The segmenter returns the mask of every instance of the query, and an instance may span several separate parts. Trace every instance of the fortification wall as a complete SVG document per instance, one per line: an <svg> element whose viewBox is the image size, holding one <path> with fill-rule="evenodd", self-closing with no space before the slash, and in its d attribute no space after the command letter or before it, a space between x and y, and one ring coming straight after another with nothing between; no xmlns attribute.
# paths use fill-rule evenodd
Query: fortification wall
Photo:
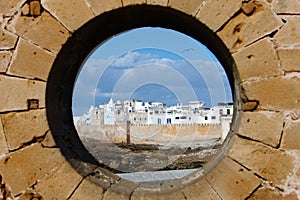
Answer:
<svg viewBox="0 0 300 200"><path fill-rule="evenodd" d="M300 199L300 90L300 59L300 3L296 0L192 0L29 0L0 1L0 94L0 199L143 199ZM89 39L95 36L105 39L118 31L124 31L139 26L154 24L187 32L196 37L202 37L211 32L225 44L227 51L217 51L222 45L212 37L206 40L223 63L234 61L227 72L236 83L232 86L236 93L235 101L236 111L231 133L225 142L226 148L206 169L205 176L195 172L182 180L150 187L121 179L99 167L81 145L71 125L71 92L76 73L84 58L91 49ZM89 21L93 24L86 34L81 32ZM210 32L201 29L195 21L205 24ZM57 113L55 121L48 113ZM98 34L92 31L97 30Z"/></svg>

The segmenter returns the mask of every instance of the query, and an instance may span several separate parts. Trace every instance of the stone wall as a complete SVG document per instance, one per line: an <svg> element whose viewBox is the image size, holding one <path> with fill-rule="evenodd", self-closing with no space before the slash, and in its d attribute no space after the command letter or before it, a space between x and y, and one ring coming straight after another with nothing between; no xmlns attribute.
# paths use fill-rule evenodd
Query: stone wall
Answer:
<svg viewBox="0 0 300 200"><path fill-rule="evenodd" d="M295 0L192 0L40 0L12 0L0 2L0 92L0 199L35 199L173 199L300 199L300 75L300 2ZM180 11L202 22L221 39L234 59L236 66L235 76L236 82L236 113L231 135L227 140L227 145L217 163L207 167L207 173L202 176L196 173L178 181L157 186L145 186L123 180L106 171L92 166L93 171L82 170L93 164L75 159L78 153L72 157L64 155L59 144L61 140L70 142L74 140L66 135L58 139L49 127L46 112L50 109L45 104L48 75L61 49L68 39L74 35L77 30L90 20L108 11L137 4L158 5ZM80 50L74 48L74 52L80 52ZM68 148L76 148L70 144ZM173 21L169 23L175 26Z"/></svg>

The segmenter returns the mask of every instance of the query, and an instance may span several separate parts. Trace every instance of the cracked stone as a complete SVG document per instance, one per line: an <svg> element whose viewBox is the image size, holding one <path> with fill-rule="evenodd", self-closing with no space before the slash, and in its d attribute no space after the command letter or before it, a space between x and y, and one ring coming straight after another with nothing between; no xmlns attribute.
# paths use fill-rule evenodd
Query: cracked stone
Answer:
<svg viewBox="0 0 300 200"><path fill-rule="evenodd" d="M14 49L14 47L16 43L18 38L17 35L13 34L8 31L7 31L4 29L3 28L2 23L0 23L0 36L1 34L0 41L0 49L3 50L7 50Z"/></svg>
<svg viewBox="0 0 300 200"><path fill-rule="evenodd" d="M274 37L280 46L299 46L300 44L300 16L284 16L284 19L287 21L281 29L276 33Z"/></svg>
<svg viewBox="0 0 300 200"><path fill-rule="evenodd" d="M122 3L121 0L118 1L114 0L87 0L87 2L91 5L91 9L98 15L104 12L112 10L117 8L122 7Z"/></svg>
<svg viewBox="0 0 300 200"><path fill-rule="evenodd" d="M197 12L204 0L195 0L191 1L173 0L169 0L169 6L173 8L184 12L189 14L193 16L195 16Z"/></svg>
<svg viewBox="0 0 300 200"><path fill-rule="evenodd" d="M138 185L137 183L132 182L122 179L117 183L116 183L113 185L105 192L103 200L120 199L128 200L131 195L131 194Z"/></svg>
<svg viewBox="0 0 300 200"><path fill-rule="evenodd" d="M298 200L297 195L297 194L293 192L293 193L288 194L284 195L281 194L277 191L272 190L267 188L261 188L256 191L255 192L255 193L250 196L249 200L266 199L286 200Z"/></svg>
<svg viewBox="0 0 300 200"><path fill-rule="evenodd" d="M279 143L281 137L281 133L283 128L283 114L274 112L261 111L263 112L247 112L241 113L240 118L241 119L240 124L238 128L238 134L251 138L251 139L260 141L263 143L268 144L274 147L276 147Z"/></svg>
<svg viewBox="0 0 300 200"><path fill-rule="evenodd" d="M3 128L1 117L1 114L0 117L0 156L4 155L2 154L7 154L9 152L8 149L7 143L6 140L4 133Z"/></svg>
<svg viewBox="0 0 300 200"><path fill-rule="evenodd" d="M283 136L281 148L289 150L300 150L300 122L290 122L289 124L288 122L284 131Z"/></svg>
<svg viewBox="0 0 300 200"><path fill-rule="evenodd" d="M8 51L0 51L0 72L6 72L7 69L11 59L12 55L12 53Z"/></svg>
<svg viewBox="0 0 300 200"><path fill-rule="evenodd" d="M98 200L103 198L104 189L87 178L82 181L82 182L71 197L70 200L81 200L85 199L94 200Z"/></svg>
<svg viewBox="0 0 300 200"><path fill-rule="evenodd" d="M46 115L46 111L44 110L31 110L27 112L14 112L2 115L2 117L5 133L7 139L8 145L11 150L16 149L24 144L29 142L36 138L43 136L49 129Z"/></svg>
<svg viewBox="0 0 300 200"><path fill-rule="evenodd" d="M229 152L228 156L237 161L254 172L275 184L285 184L288 177L292 172L294 168L294 158L288 155L283 151L269 147L260 143L244 139L237 137L234 141L234 143Z"/></svg>

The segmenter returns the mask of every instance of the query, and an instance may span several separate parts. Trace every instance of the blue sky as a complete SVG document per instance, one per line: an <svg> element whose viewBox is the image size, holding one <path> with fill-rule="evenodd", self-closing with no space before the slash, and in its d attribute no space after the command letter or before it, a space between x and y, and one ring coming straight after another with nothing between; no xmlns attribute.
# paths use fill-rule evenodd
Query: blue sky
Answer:
<svg viewBox="0 0 300 200"><path fill-rule="evenodd" d="M215 57L207 48L197 41L181 33L171 30L159 28L141 28L125 32L111 38L98 46L87 58L79 74L74 88L73 99L73 116L81 115L86 112L91 105L95 106L102 104L107 103L110 98L114 100L139 99L145 101L159 101L171 105L178 103L188 104L188 101L197 100L206 101L207 108L220 102L232 102L231 90L225 73L222 67Z"/></svg>

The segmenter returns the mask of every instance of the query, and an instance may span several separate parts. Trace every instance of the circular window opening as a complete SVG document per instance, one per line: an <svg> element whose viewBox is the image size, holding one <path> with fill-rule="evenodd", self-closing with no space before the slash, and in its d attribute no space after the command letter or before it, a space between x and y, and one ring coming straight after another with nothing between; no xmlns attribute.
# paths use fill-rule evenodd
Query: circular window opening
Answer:
<svg viewBox="0 0 300 200"><path fill-rule="evenodd" d="M49 75L47 87L47 112L49 124L54 137L63 154L74 167L85 176L98 170L107 169L123 178L137 182L155 184L181 178L202 167L208 161L214 166L223 154L220 149L232 123L233 109L232 92L230 88L234 88L233 67L233 60L221 40L204 25L187 15L169 8L142 5L122 8L99 15L74 33L59 53ZM110 181L112 176L100 176Z"/></svg>
<svg viewBox="0 0 300 200"><path fill-rule="evenodd" d="M98 46L91 54L81 69L76 81L73 96L73 109L74 124L81 140L90 153L102 164L109 167L121 177L141 183L159 183L180 178L202 167L220 148L229 131L233 113L232 93L225 71L216 58L204 45L184 34L168 29L148 27L144 27L121 33Z"/></svg>

